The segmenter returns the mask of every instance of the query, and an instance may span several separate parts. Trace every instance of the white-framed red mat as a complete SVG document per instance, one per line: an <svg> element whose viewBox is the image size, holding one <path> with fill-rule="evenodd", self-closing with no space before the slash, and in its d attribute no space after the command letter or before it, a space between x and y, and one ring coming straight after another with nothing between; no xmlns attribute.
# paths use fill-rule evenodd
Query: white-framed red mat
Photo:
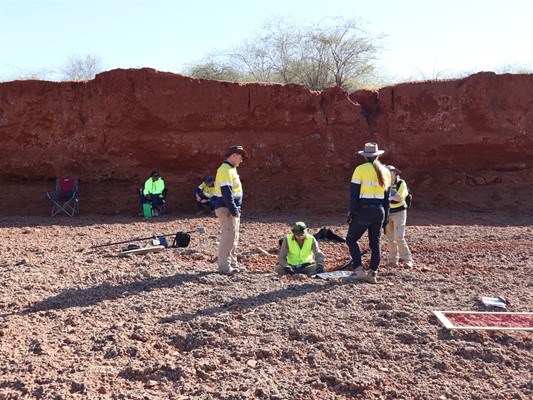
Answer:
<svg viewBox="0 0 533 400"><path fill-rule="evenodd" d="M458 311L433 311L434 314L444 326L448 329L489 330L508 330L533 331L533 312L480 312Z"/></svg>

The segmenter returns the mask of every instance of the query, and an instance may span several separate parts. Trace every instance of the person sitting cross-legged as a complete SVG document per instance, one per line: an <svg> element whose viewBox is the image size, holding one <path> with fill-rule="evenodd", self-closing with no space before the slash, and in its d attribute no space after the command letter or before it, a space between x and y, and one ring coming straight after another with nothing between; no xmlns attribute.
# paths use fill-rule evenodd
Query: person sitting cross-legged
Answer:
<svg viewBox="0 0 533 400"><path fill-rule="evenodd" d="M318 243L313 235L309 234L306 226L304 222L296 222L291 231L292 233L283 238L278 257L279 263L275 268L275 272L281 275L303 274L310 276L324 272L324 256L319 248Z"/></svg>

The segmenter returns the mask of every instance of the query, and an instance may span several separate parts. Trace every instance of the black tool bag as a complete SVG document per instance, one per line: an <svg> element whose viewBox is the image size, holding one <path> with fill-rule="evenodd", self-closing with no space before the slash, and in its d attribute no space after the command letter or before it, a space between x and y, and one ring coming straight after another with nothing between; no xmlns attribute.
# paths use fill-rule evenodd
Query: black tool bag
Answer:
<svg viewBox="0 0 533 400"><path fill-rule="evenodd" d="M340 243L345 243L346 241L345 239L334 233L331 229L327 228L321 228L314 236L316 240L324 239Z"/></svg>
<svg viewBox="0 0 533 400"><path fill-rule="evenodd" d="M172 246L173 248L186 247L189 245L191 236L189 234L182 232L178 232L175 237Z"/></svg>

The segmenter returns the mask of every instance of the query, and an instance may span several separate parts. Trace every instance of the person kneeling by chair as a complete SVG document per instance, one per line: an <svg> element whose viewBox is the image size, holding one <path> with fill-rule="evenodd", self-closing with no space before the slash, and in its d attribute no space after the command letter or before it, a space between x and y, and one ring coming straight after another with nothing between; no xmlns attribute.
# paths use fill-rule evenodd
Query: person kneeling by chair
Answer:
<svg viewBox="0 0 533 400"><path fill-rule="evenodd" d="M292 233L283 238L278 256L280 264L275 267L275 272L281 275L303 274L310 276L324 272L324 256L319 248L318 243L313 235L309 234L306 226L304 222L296 222L292 229Z"/></svg>

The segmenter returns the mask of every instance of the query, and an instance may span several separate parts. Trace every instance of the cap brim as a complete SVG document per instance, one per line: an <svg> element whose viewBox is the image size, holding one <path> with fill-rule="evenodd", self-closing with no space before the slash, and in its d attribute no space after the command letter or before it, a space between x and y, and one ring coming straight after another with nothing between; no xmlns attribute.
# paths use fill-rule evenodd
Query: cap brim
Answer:
<svg viewBox="0 0 533 400"><path fill-rule="evenodd" d="M303 236L307 234L308 232L308 231L306 228L303 232L299 231L299 230L295 232L293 229L292 232L295 236Z"/></svg>
<svg viewBox="0 0 533 400"><path fill-rule="evenodd" d="M242 155L244 157L248 157L248 153L246 151L242 150L235 150L227 154L228 157L231 156L231 155L236 153Z"/></svg>

